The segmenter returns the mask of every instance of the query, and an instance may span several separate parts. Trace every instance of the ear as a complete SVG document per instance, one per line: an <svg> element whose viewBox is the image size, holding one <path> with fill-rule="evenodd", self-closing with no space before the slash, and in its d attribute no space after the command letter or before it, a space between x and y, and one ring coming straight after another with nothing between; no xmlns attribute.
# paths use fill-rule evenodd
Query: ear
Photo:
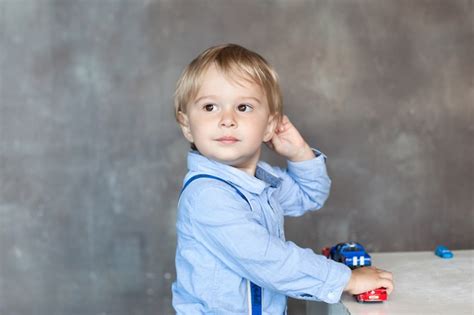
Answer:
<svg viewBox="0 0 474 315"><path fill-rule="evenodd" d="M194 142L190 127L189 123L189 119L187 115L184 113L180 111L179 110L177 117L178 122L180 126L184 136L188 141L192 143Z"/></svg>
<svg viewBox="0 0 474 315"><path fill-rule="evenodd" d="M263 142L267 142L271 140L272 139L279 121L279 115L276 113L269 116L266 129L264 135Z"/></svg>

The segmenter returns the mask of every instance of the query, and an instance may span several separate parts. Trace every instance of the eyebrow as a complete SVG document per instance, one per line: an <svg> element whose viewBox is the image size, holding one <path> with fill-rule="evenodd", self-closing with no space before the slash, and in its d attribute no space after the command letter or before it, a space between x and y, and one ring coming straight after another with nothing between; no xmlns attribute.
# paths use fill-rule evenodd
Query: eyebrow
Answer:
<svg viewBox="0 0 474 315"><path fill-rule="evenodd" d="M198 98L193 102L196 103L197 103L203 99L211 98L215 98L218 96L214 95L206 95ZM244 97L243 97L238 98L244 100L246 99L250 99L255 101L260 104L261 104L260 98L259 100L258 98L251 96L246 96Z"/></svg>

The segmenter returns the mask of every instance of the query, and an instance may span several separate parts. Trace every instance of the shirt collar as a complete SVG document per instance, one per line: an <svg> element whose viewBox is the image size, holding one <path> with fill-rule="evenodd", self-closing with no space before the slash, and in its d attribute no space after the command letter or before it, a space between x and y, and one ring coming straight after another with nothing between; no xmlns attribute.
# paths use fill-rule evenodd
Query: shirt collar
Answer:
<svg viewBox="0 0 474 315"><path fill-rule="evenodd" d="M189 151L187 160L189 172L188 177L196 175L196 173L213 175L221 178L243 189L256 194L261 194L266 187L279 187L281 183L281 179L274 173L270 165L264 162L258 162L255 176L251 176L244 172L236 168L216 161L208 158L195 151Z"/></svg>

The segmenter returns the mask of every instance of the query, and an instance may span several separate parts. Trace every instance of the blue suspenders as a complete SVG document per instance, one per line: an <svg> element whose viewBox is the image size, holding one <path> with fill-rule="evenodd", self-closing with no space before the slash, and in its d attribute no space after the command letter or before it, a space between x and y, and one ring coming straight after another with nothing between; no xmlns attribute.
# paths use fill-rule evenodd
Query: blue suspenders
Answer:
<svg viewBox="0 0 474 315"><path fill-rule="evenodd" d="M247 280L249 286L250 292L249 303L250 301L249 310L249 315L262 315L262 289L257 285ZM194 176L187 180L181 190L180 195L189 184L193 181L200 178L209 178L218 180L223 182L229 185L234 188L234 189L249 205L251 207L250 203L243 193L236 187L231 183L221 178L212 175L204 174L199 174Z"/></svg>

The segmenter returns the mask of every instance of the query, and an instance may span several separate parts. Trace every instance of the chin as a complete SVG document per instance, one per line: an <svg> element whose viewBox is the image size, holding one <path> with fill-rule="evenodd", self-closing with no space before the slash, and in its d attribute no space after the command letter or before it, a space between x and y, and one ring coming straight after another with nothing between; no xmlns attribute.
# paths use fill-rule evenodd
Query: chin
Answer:
<svg viewBox="0 0 474 315"><path fill-rule="evenodd" d="M253 160L258 161L259 156L259 152L252 152L249 154L243 154L239 148L227 148L225 151L220 148L214 150L200 150L201 154L207 157L223 164L235 167L240 167L245 166L252 163Z"/></svg>
<svg viewBox="0 0 474 315"><path fill-rule="evenodd" d="M240 164L245 163L245 160L243 159L232 157L218 156L220 157L211 157L215 160L223 164L229 165L231 166L235 166Z"/></svg>

